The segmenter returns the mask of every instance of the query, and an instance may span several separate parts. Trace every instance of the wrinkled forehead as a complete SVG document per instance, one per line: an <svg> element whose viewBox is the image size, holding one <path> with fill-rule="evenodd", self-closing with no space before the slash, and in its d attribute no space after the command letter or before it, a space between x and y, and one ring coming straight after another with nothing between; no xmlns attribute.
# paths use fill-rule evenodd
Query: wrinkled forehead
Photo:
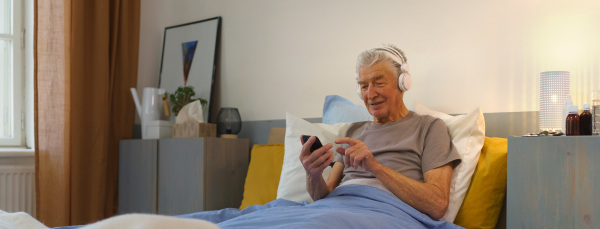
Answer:
<svg viewBox="0 0 600 229"><path fill-rule="evenodd" d="M360 67L356 78L357 82L363 82L363 83L371 81L384 79L385 80L393 80L396 75L396 70L390 62L386 61L381 61L377 63L369 66Z"/></svg>
<svg viewBox="0 0 600 229"><path fill-rule="evenodd" d="M359 75L365 73L363 72L367 69L374 68L377 66L383 65L385 69L386 70L392 73L392 75L398 75L398 70L394 65L393 60L383 59L376 62L370 63L365 63L357 68L356 80L359 80Z"/></svg>

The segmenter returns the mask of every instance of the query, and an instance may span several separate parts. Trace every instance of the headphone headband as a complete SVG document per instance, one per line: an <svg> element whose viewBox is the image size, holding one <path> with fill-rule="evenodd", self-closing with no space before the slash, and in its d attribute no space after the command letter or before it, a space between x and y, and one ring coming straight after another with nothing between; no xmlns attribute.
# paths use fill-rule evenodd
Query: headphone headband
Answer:
<svg viewBox="0 0 600 229"><path fill-rule="evenodd" d="M384 46L382 47L374 48L374 50L379 50L384 51L393 55L387 55L389 56L395 61L399 63L401 65L406 64L406 58L400 53L396 50L390 47Z"/></svg>

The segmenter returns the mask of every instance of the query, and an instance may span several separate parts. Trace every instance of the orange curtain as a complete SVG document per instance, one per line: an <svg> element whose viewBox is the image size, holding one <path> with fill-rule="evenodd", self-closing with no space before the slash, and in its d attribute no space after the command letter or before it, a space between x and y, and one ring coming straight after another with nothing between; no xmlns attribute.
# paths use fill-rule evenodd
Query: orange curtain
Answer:
<svg viewBox="0 0 600 229"><path fill-rule="evenodd" d="M118 201L118 140L132 138L135 109L128 89L137 85L137 74L139 35L140 0L65 0L39 1L35 2L36 13L35 24L36 100L35 104L36 134L36 192L37 218L48 226L82 225L106 218L116 214Z"/></svg>

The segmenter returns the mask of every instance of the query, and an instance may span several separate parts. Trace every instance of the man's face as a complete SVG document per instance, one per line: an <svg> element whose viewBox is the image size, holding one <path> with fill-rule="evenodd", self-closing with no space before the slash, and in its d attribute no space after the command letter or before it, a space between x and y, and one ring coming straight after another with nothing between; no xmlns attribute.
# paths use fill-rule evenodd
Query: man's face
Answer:
<svg viewBox="0 0 600 229"><path fill-rule="evenodd" d="M403 92L398 89L397 82L397 75L392 64L387 61L382 61L371 66L359 68L359 84L361 96L369 113L374 117L374 122L381 124L392 122L401 119L400 113L402 105Z"/></svg>

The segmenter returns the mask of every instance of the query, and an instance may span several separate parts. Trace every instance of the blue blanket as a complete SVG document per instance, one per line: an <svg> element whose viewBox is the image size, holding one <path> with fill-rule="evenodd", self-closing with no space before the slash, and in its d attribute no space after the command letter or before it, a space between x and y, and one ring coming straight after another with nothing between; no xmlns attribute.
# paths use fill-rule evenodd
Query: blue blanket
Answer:
<svg viewBox="0 0 600 229"><path fill-rule="evenodd" d="M282 199L278 199L263 205L250 206L242 210L230 208L221 210L201 212L177 216L178 217L202 219L216 223L223 228L283 228L287 229L296 228L462 228L446 221L435 220L406 204L393 195L374 187L359 185L348 185L337 188L325 198L310 204L305 202L299 203Z"/></svg>

